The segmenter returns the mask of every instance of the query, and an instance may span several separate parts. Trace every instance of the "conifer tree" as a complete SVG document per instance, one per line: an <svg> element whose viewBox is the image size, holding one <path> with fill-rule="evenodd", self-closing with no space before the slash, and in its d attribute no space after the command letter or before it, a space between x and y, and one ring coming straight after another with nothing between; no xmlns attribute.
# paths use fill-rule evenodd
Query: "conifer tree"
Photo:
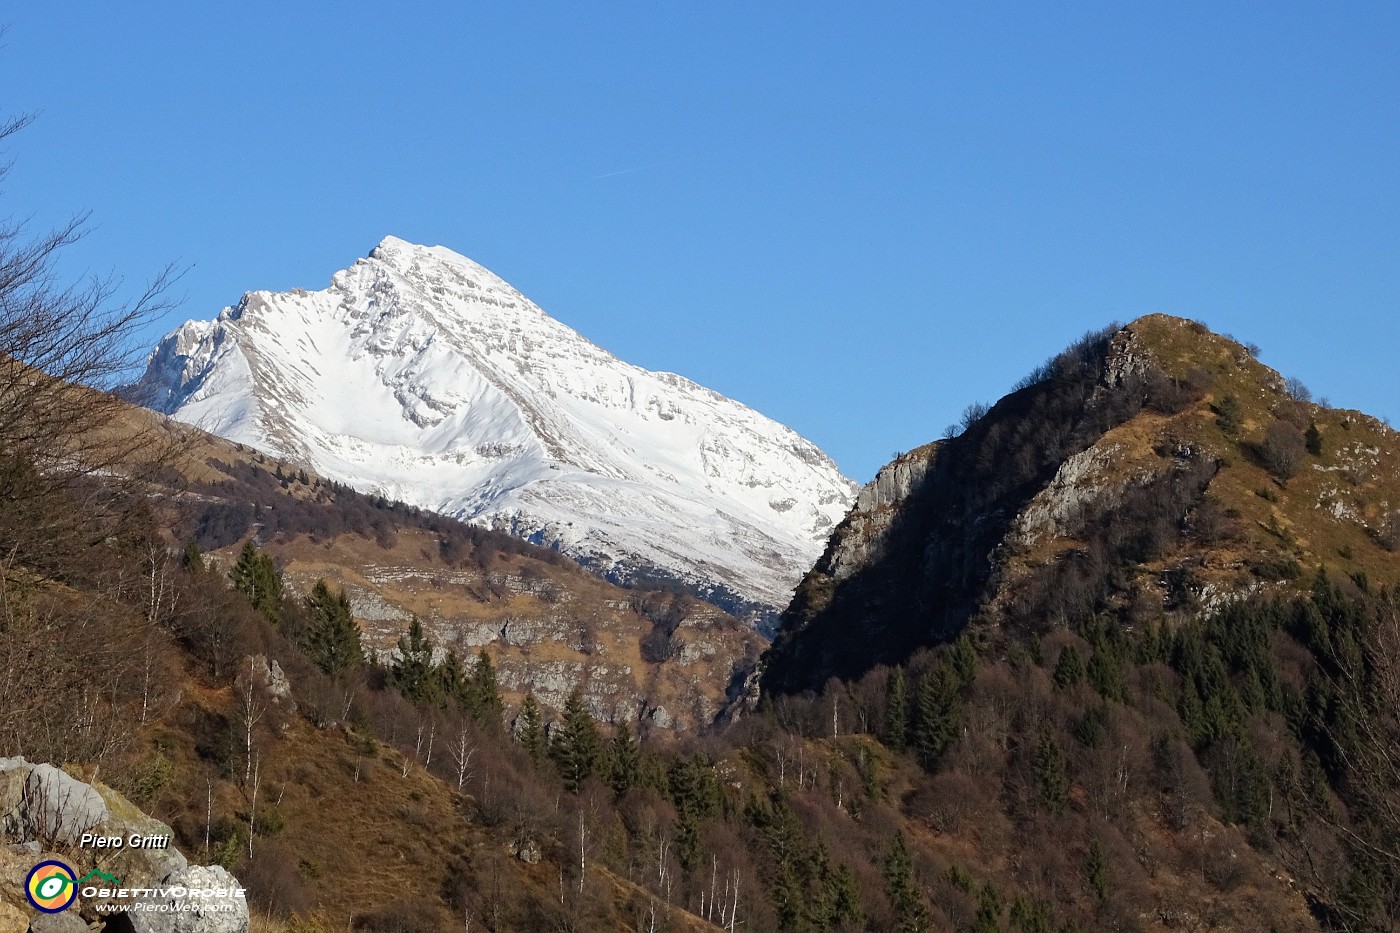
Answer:
<svg viewBox="0 0 1400 933"><path fill-rule="evenodd" d="M283 589L281 576L269 556L259 550L250 538L244 545L230 575L233 586L248 599L253 608L274 625L280 625L280 605Z"/></svg>
<svg viewBox="0 0 1400 933"><path fill-rule="evenodd" d="M1135 660L1140 665L1151 664L1165 659L1165 637L1156 624L1149 622L1142 627L1137 647Z"/></svg>
<svg viewBox="0 0 1400 933"><path fill-rule="evenodd" d="M678 815L675 833L678 860L686 871L692 870L699 861L699 826L702 820L711 815L719 808L720 792L713 770L699 755L677 759L668 771L668 791Z"/></svg>
<svg viewBox="0 0 1400 933"><path fill-rule="evenodd" d="M1042 796L1052 814L1060 814L1068 800L1069 781L1066 771L1065 760L1052 731L1048 725L1043 729L1034 753L1033 768Z"/></svg>
<svg viewBox="0 0 1400 933"><path fill-rule="evenodd" d="M398 640L397 655L390 669L390 680L405 697L415 703L429 702L434 699L437 685L432 679L434 646L425 633L420 621L416 616L411 620L409 631Z"/></svg>
<svg viewBox="0 0 1400 933"><path fill-rule="evenodd" d="M953 669L961 687L965 688L971 685L975 680L978 667L978 659L970 638L964 635L954 645L951 655Z"/></svg>
<svg viewBox="0 0 1400 933"><path fill-rule="evenodd" d="M432 684L429 693L438 697L441 702L455 702L458 708L470 714L472 711L468 678L462 660L455 650L449 649L442 662L431 669L431 678Z"/></svg>
<svg viewBox="0 0 1400 933"><path fill-rule="evenodd" d="M905 674L902 667L896 666L891 670L887 680L887 692L888 698L882 738L887 747L901 751L907 744L909 713L909 704Z"/></svg>
<svg viewBox="0 0 1400 933"><path fill-rule="evenodd" d="M207 568L206 561L196 539L192 538L187 542L182 555L182 567L194 573L203 573Z"/></svg>
<svg viewBox="0 0 1400 933"><path fill-rule="evenodd" d="M999 933L1001 928L1000 919L1004 907L1000 894L990 881L983 885L979 892L978 899L978 909L971 928L972 933Z"/></svg>
<svg viewBox="0 0 1400 933"><path fill-rule="evenodd" d="M1108 862L1103 849L1098 840L1093 840L1090 845L1086 867L1086 879L1096 906L1101 907L1108 901Z"/></svg>
<svg viewBox="0 0 1400 933"><path fill-rule="evenodd" d="M1010 917L1013 927L1020 933L1052 933L1052 929L1050 917L1045 907L1041 904L1030 901L1025 896L1020 896L1011 904Z"/></svg>
<svg viewBox="0 0 1400 933"><path fill-rule="evenodd" d="M850 866L842 862L828 876L826 884L826 899L830 906L830 918L833 924L845 924L853 928L860 927L864 919L859 886Z"/></svg>
<svg viewBox="0 0 1400 933"><path fill-rule="evenodd" d="M896 832L885 858L884 871L886 892L894 911L899 930L903 933L917 933L929 929L929 915L913 877L913 863L904 841L902 833Z"/></svg>
<svg viewBox="0 0 1400 933"><path fill-rule="evenodd" d="M927 768L933 768L960 729L961 704L957 677L946 663L941 663L922 679L918 690L915 721L912 740L921 763Z"/></svg>
<svg viewBox="0 0 1400 933"><path fill-rule="evenodd" d="M1086 671L1090 683L1100 695L1106 699L1122 700L1126 698L1127 688L1123 673L1115 655L1109 645L1104 644L1094 650Z"/></svg>
<svg viewBox="0 0 1400 933"><path fill-rule="evenodd" d="M616 797L620 798L629 790L638 784L640 776L640 749L627 723L618 724L609 747L609 782Z"/></svg>
<svg viewBox="0 0 1400 933"><path fill-rule="evenodd" d="M1308 453L1316 457L1320 457L1323 452L1322 438L1319 430L1315 422L1310 422L1309 426L1305 433L1305 446Z"/></svg>
<svg viewBox="0 0 1400 933"><path fill-rule="evenodd" d="M1232 394L1226 394L1215 408L1217 423L1222 431L1227 435L1233 436L1239 432L1243 423L1243 410L1237 397Z"/></svg>
<svg viewBox="0 0 1400 933"><path fill-rule="evenodd" d="M305 635L305 649L310 659L326 674L335 676L362 663L363 657L359 630L352 616L348 598L343 590L332 593L323 580L318 580L307 602L311 617Z"/></svg>
<svg viewBox="0 0 1400 933"><path fill-rule="evenodd" d="M1065 689L1081 683L1084 679L1086 674L1084 664L1080 655L1074 645L1066 645L1062 650L1056 664L1053 674L1053 683L1058 688Z"/></svg>
<svg viewBox="0 0 1400 933"><path fill-rule="evenodd" d="M500 728L504 712L504 704L501 697L498 683L491 659L484 650L480 650L466 686L467 704L473 718L484 728L493 730Z"/></svg>
<svg viewBox="0 0 1400 933"><path fill-rule="evenodd" d="M577 793L584 781L596 771L600 754L600 742L595 723L585 705L580 691L576 688L568 697L560 726L550 743L549 751L569 792Z"/></svg>
<svg viewBox="0 0 1400 933"><path fill-rule="evenodd" d="M527 694L522 703L519 715L518 736L521 744L534 762L539 765L547 752L539 705L532 694Z"/></svg>

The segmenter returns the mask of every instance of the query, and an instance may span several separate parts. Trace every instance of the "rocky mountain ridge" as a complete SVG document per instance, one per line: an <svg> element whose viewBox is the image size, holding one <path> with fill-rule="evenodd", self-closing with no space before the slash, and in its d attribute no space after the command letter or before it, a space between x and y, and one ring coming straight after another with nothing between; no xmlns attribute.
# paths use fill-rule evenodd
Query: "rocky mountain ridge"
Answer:
<svg viewBox="0 0 1400 933"><path fill-rule="evenodd" d="M863 489L788 609L765 668L764 683L771 690L815 689L829 676L853 677L877 663L897 663L916 649L953 638L971 623L984 633L1050 626L1105 612L1144 618L1198 607L1293 581L1322 566L1386 583L1397 576L1392 553L1400 524L1400 443L1393 429L1364 414L1318 406L1235 342L1185 319L1154 314L1089 336L1033 374L962 433L899 456Z"/></svg>

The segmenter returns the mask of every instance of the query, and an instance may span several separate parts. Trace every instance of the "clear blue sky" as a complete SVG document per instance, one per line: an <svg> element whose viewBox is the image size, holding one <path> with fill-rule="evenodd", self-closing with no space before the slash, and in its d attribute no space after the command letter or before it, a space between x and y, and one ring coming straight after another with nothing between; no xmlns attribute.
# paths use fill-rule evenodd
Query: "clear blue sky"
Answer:
<svg viewBox="0 0 1400 933"><path fill-rule="evenodd" d="M319 287L388 234L453 248L492 268L566 323L626 360L687 375L795 427L863 482L894 452L934 439L969 401L999 398L1020 375L1088 328L1154 311L1184 314L1263 346L1263 359L1338 404L1400 418L1400 4L1140 2L864 6L828 3L586 4L51 3L12 8L0 60L0 108L42 114L6 147L13 163L0 213L45 224L91 209L92 235L65 258L64 274L117 271L133 286L171 260L192 267L181 284L185 305L163 325L213 314L251 288Z"/></svg>

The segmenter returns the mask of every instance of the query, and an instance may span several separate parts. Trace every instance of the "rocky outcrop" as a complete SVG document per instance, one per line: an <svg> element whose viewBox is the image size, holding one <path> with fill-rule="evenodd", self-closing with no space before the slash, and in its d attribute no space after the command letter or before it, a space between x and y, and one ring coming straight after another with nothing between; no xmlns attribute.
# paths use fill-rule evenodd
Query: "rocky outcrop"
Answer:
<svg viewBox="0 0 1400 933"><path fill-rule="evenodd" d="M885 535L901 505L925 478L936 455L938 444L930 444L900 456L879 470L875 478L861 490L844 525L833 538L833 546L828 558L832 576L837 580L844 579L876 557L885 539Z"/></svg>
<svg viewBox="0 0 1400 933"><path fill-rule="evenodd" d="M267 656L260 654L247 659L247 668L256 682L273 702L293 713L297 709L290 681L276 659L269 661Z"/></svg>
<svg viewBox="0 0 1400 933"><path fill-rule="evenodd" d="M144 910L130 914L134 933L247 933L248 923L245 906L243 915L225 909L228 897L180 898L180 891L231 892L241 889L236 879L220 866L189 866L164 876L156 887L157 893L140 901ZM243 903L243 898L237 898L238 903Z"/></svg>
<svg viewBox="0 0 1400 933"><path fill-rule="evenodd" d="M1095 447L1070 457L1060 466L1051 482L1035 496L1018 515L1008 539L1011 543L1024 547L1032 546L1044 537L1072 533L1083 521L1089 507L1103 499L1108 492L1106 478L1123 449L1118 445L1111 444L1100 447Z"/></svg>
<svg viewBox="0 0 1400 933"><path fill-rule="evenodd" d="M22 904L22 915L33 913L42 919L26 920L31 931L85 931L88 923L107 917L107 929L133 930L137 933L248 933L249 915L240 884L219 866L192 866L170 841L174 835L168 826L150 817L117 792L101 784L84 782L51 764L31 764L22 758L0 758L0 851L0 933L14 920L4 906ZM72 869L79 884L75 904L61 913L44 915L30 909L24 894L24 879L35 865L48 860L60 860ZM94 838L110 840L104 847L94 846Z"/></svg>

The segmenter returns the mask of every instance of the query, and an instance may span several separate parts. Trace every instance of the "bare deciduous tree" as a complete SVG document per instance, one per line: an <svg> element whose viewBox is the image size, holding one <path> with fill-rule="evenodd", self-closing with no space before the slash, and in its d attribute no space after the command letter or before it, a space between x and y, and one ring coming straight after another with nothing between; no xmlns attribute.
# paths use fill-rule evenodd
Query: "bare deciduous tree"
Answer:
<svg viewBox="0 0 1400 933"><path fill-rule="evenodd" d="M262 696L256 669L257 659L250 656L246 675L240 675L236 688L239 703L237 711L238 720L243 729L245 741L245 771L244 784L248 784L252 777L254 759L253 746L254 730L266 713L267 707Z"/></svg>
<svg viewBox="0 0 1400 933"><path fill-rule="evenodd" d="M476 752L476 746L469 743L469 731L464 727L460 732L456 744L452 749L452 753L457 772L457 787L459 792L471 775L470 767L472 759Z"/></svg>
<svg viewBox="0 0 1400 933"><path fill-rule="evenodd" d="M0 520L0 549L21 555L24 563L45 565L45 554L62 554L64 545L81 546L105 539L114 524L130 519L131 498L121 495L124 480L139 482L168 461L183 433L163 427L155 418L130 417L118 427L118 418L130 407L114 393L140 360L142 328L171 306L165 297L176 276L168 267L130 301L118 301L121 282L108 277L69 287L58 282L54 267L61 252L83 236L86 217L81 216L50 232L31 235L24 223L0 221L0 497L8 506ZM0 141L14 135L32 120L27 115L0 122ZM66 507L53 506L61 496ZM0 165L1 178L9 169Z"/></svg>

